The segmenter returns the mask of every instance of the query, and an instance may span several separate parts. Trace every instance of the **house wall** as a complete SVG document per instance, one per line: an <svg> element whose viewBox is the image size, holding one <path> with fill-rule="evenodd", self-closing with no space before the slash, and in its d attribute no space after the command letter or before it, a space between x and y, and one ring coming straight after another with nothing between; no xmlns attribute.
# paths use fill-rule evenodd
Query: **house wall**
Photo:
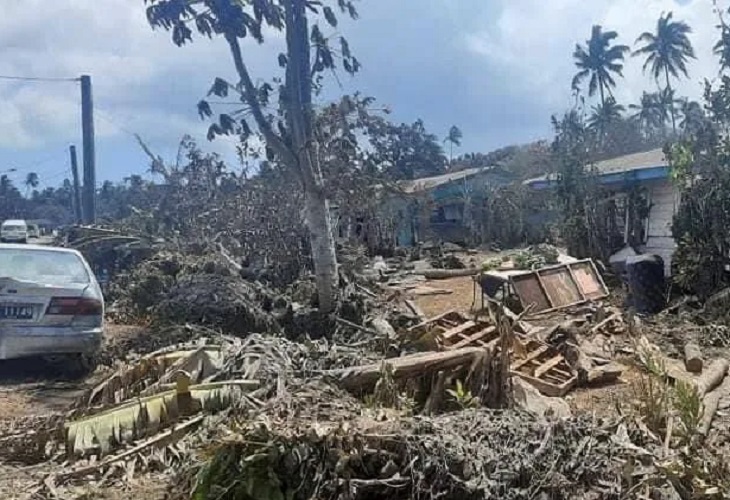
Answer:
<svg viewBox="0 0 730 500"><path fill-rule="evenodd" d="M671 228L673 219L679 205L679 193L668 179L665 179L644 184L648 189L651 206L648 219L647 242L641 250L646 253L657 254L663 258L665 266L665 272L668 277L671 273L671 266L672 256L677 246L672 234Z"/></svg>
<svg viewBox="0 0 730 500"><path fill-rule="evenodd" d="M416 241L436 240L463 243L469 239L470 230L464 214L465 201L478 202L486 197L489 186L506 184L512 180L511 176L500 172L486 171L464 179L456 180L436 186L431 189L407 195L393 196L383 205L392 211L396 209L401 216L397 222L396 237L398 246L410 246ZM442 209L445 221L432 221L433 210Z"/></svg>

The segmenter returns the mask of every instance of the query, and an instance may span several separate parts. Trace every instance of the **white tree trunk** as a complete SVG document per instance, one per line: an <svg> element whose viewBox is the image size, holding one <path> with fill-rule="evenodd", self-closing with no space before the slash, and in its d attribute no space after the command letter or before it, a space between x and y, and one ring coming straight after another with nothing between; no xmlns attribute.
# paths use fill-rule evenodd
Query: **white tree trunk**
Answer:
<svg viewBox="0 0 730 500"><path fill-rule="evenodd" d="M338 278L335 246L328 201L324 187L315 137L313 132L314 116L312 105L312 84L308 25L304 0L289 0L285 3L287 47L288 57L286 83L288 98L287 120L291 129L293 150L296 155L296 162L302 177L305 197L305 221L310 234L312 255L317 286L320 310L325 313L333 311L336 304L338 285Z"/></svg>
<svg viewBox="0 0 730 500"><path fill-rule="evenodd" d="M335 247L328 201L321 186L317 188L311 188L305 189L305 204L304 217L310 236L311 248L320 310L324 312L330 312L335 308L338 286L338 277Z"/></svg>

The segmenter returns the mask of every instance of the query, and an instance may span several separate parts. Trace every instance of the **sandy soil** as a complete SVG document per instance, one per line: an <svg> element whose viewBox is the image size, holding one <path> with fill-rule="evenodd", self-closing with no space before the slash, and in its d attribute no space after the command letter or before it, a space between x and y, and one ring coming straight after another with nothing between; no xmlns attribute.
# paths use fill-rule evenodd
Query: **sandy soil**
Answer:
<svg viewBox="0 0 730 500"><path fill-rule="evenodd" d="M38 359L26 359L0 362L0 425L4 421L20 417L39 416L66 411L76 398L80 396L87 388L92 387L111 371L111 367L101 366L92 374L80 380L69 380L58 365ZM17 499L29 498L32 491L42 478L50 472L48 464L21 467L0 463L0 498ZM112 486L92 491L89 487L80 488L75 498L93 498L115 500L127 500L132 497L154 500L164 498L166 484L146 476L131 481L117 487ZM109 325L105 332L105 350L114 351L118 344L123 345L126 340L140 333L140 328L114 325Z"/></svg>
<svg viewBox="0 0 730 500"><path fill-rule="evenodd" d="M438 289L447 289L453 292L448 295L441 295L419 296L414 299L416 303L429 318L450 310L456 310L462 312L469 312L472 308L474 296L474 282L471 276L446 279L444 280L428 280L422 285ZM479 297L479 291L476 296Z"/></svg>

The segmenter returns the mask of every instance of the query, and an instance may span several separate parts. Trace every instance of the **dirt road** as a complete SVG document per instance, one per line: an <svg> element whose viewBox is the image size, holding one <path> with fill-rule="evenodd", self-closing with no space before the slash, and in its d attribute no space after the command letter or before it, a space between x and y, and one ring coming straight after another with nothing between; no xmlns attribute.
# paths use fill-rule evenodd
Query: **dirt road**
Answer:
<svg viewBox="0 0 730 500"><path fill-rule="evenodd" d="M91 386L96 376L92 376L81 380L70 380L64 376L61 366L39 359L25 359L5 361L0 362L0 419L4 419L35 415L40 415L65 411L75 399L82 394L86 388Z"/></svg>

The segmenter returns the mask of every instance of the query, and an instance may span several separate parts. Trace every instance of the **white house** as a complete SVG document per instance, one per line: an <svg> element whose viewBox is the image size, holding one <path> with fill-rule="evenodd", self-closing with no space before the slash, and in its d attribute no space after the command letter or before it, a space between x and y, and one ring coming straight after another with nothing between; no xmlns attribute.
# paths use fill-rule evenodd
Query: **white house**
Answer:
<svg viewBox="0 0 730 500"><path fill-rule="evenodd" d="M636 249L642 253L656 254L664 259L666 274L670 274L672 256L677 245L673 238L671 228L673 217L679 205L680 197L679 191L671 182L669 165L661 148L650 151L623 156L596 163L593 167L601 185L615 193L616 205L621 211L619 216L623 216L626 229L624 236L627 243L629 223L629 216L625 201L628 191L636 187L640 187L648 202L649 209L648 214L644 221L645 225L641 245ZM558 178L552 174L524 181L526 184L536 189L543 189L554 187Z"/></svg>

